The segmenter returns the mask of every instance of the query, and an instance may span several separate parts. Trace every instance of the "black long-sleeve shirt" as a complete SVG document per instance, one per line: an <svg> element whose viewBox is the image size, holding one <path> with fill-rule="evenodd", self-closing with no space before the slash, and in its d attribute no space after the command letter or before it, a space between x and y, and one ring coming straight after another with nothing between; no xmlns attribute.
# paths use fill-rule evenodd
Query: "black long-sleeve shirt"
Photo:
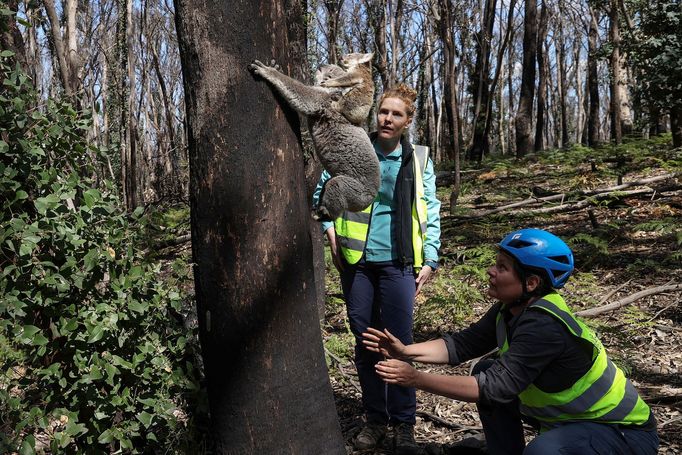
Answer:
<svg viewBox="0 0 682 455"><path fill-rule="evenodd" d="M503 308L503 315L507 328L509 348L489 369L476 375L478 380L480 400L483 403L495 402L506 403L516 399L520 393L532 383L545 392L556 392L564 390L572 385L588 371L592 364L592 347L590 343L573 337L563 323L541 310L526 309L516 316ZM496 318L502 304L498 302L483 317L468 328L444 337L448 350L450 364L456 365L467 360L481 356L497 347L496 334Z"/></svg>
<svg viewBox="0 0 682 455"><path fill-rule="evenodd" d="M588 342L572 335L563 323L544 311L527 308L514 317L506 308L502 310L507 330L508 350L486 370L476 375L479 389L479 402L483 404L512 402L524 390L531 384L548 393L563 391L571 386L592 367L592 345ZM468 360L482 356L497 347L496 332L496 318L503 304L497 303L478 321L461 331L443 337L447 347L449 356L449 364L456 365ZM648 421L637 427L643 430L651 430L656 428L656 420L652 412Z"/></svg>

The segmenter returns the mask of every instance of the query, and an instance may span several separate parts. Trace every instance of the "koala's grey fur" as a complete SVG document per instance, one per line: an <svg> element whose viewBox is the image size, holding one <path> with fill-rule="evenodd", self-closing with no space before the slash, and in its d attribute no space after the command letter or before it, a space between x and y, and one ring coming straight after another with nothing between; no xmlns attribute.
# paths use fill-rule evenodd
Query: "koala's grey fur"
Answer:
<svg viewBox="0 0 682 455"><path fill-rule="evenodd" d="M255 75L264 79L272 89L284 98L290 107L307 117L315 150L323 166L331 176L324 186L318 206L313 216L321 220L334 220L346 210L353 211L361 211L373 202L379 189L380 181L379 163L372 145L366 133L361 127L353 125L337 108L345 104L339 102L338 90L306 85L283 74L275 68L266 65L257 60L249 65L249 70ZM341 94L341 100L346 95Z"/></svg>
<svg viewBox="0 0 682 455"><path fill-rule="evenodd" d="M371 62L373 54L351 53L342 56L341 63L345 70L335 65L328 65L321 67L322 79L317 84L323 87L342 89L342 95L338 100L334 100L333 107L355 125L360 125L367 119L373 103L374 91Z"/></svg>

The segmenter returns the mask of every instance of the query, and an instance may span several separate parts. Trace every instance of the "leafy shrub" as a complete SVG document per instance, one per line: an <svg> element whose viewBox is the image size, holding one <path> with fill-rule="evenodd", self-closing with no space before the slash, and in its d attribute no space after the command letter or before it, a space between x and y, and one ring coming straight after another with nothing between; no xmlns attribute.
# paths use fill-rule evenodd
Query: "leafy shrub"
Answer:
<svg viewBox="0 0 682 455"><path fill-rule="evenodd" d="M120 205L114 186L106 181L97 185L92 177L103 156L84 139L90 120L65 103L49 100L41 106L26 75L8 67L3 57L0 64L0 184L2 220L0 235L0 452L31 453L41 448L52 453L103 453L122 451L135 453L172 448L176 437L184 432L184 400L196 387L196 372L188 356L190 338L179 317L182 295L176 286L160 280L160 267L145 264L134 246L140 228L140 210L128 216Z"/></svg>

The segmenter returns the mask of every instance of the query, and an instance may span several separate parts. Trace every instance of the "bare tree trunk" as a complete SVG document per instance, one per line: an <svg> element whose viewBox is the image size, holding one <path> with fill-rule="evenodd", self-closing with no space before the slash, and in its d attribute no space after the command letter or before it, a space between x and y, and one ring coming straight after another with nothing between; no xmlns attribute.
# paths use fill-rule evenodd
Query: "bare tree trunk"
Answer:
<svg viewBox="0 0 682 455"><path fill-rule="evenodd" d="M519 104L516 116L516 157L523 157L527 152L533 149L531 134L532 126L532 118L535 84L535 69L537 50L537 33L538 29L537 18L537 0L525 0L523 51L523 63L521 89L519 100Z"/></svg>
<svg viewBox="0 0 682 455"><path fill-rule="evenodd" d="M558 35L555 46L557 50L557 62L558 84L559 98L560 120L561 125L559 142L562 148L567 148L570 144L568 117L568 106L566 100L568 87L567 82L566 47L564 32L564 15L563 0L559 0L558 5L558 12L557 23ZM578 74L577 68L580 60L575 60L576 74ZM577 105L580 106L580 96L577 92ZM579 80L576 88L576 92L580 91Z"/></svg>
<svg viewBox="0 0 682 455"><path fill-rule="evenodd" d="M71 98L74 94L72 88L70 70L67 57L67 49L65 46L62 35L60 25L60 21L55 8L54 0L45 0L43 1L50 24L52 37L52 41L54 44L55 52L59 65L59 73L62 86L67 97Z"/></svg>
<svg viewBox="0 0 682 455"><path fill-rule="evenodd" d="M509 46L507 65L508 69L507 77L508 95L509 116L508 135L508 146L509 154L515 153L515 131L514 98L513 82L514 54L514 46ZM512 36L510 39L513 43L513 28L512 31Z"/></svg>
<svg viewBox="0 0 682 455"><path fill-rule="evenodd" d="M323 0L322 3L326 10L327 20L326 34L328 47L328 53L329 63L334 64L338 63L340 55L337 43L337 41L339 34L339 22L341 9L342 9L344 0Z"/></svg>
<svg viewBox="0 0 682 455"><path fill-rule="evenodd" d="M374 66L376 67L382 82L382 88L385 89L389 87L388 60L386 37L386 0L364 0L368 13L368 18L374 33L375 50L374 61Z"/></svg>
<svg viewBox="0 0 682 455"><path fill-rule="evenodd" d="M619 87L621 83L620 39L619 20L618 13L617 0L610 0L609 13L610 24L609 35L612 47L612 51L610 59L610 81L609 85L610 91L611 140L616 144L622 144L622 117L621 110L622 106L621 91Z"/></svg>
<svg viewBox="0 0 682 455"><path fill-rule="evenodd" d="M66 33L67 55L66 59L69 67L69 83L71 90L74 94L78 91L80 84L80 74L81 66L78 48L77 34L76 17L78 6L77 0L65 0L65 12L67 20L66 25Z"/></svg>
<svg viewBox="0 0 682 455"><path fill-rule="evenodd" d="M445 108L450 136L450 147L446 154L447 158L454 161L455 175L452 191L450 197L450 212L454 211L459 194L460 188L460 153L459 130L459 118L456 93L457 83L457 76L456 72L454 42L452 34L453 14L452 0L438 0L439 9L435 13L439 28L439 33L443 48L444 68L444 88Z"/></svg>
<svg viewBox="0 0 682 455"><path fill-rule="evenodd" d="M305 6L298 1L234 1L208 4L198 0L176 0L176 17L183 71L189 135L192 234L197 308L214 438L219 453L313 453L346 454L325 365L315 301L309 214L302 155L297 136L299 129L298 115L277 106L274 96L263 82L254 81L245 68L251 59L262 55L264 48L284 68L291 68L294 49L289 46L289 27L302 24Z"/></svg>
<svg viewBox="0 0 682 455"><path fill-rule="evenodd" d="M490 87L489 98L486 108L486 112L485 137L489 140L492 123L492 119L491 115L493 98L497 89L497 85L502 73L503 62L504 54L513 34L513 23L516 0L510 0L507 22L507 27L498 49L495 74ZM499 118L500 136L500 145L502 149L503 156L505 152L503 126L503 98L502 94L503 90L500 90L499 100L500 108ZM510 105L509 115L511 118L511 107Z"/></svg>
<svg viewBox="0 0 682 455"><path fill-rule="evenodd" d="M389 16L389 31L391 38L391 59L388 79L389 83L388 87L396 86L398 70L398 60L402 53L400 43L400 33L403 2L402 0L388 0Z"/></svg>
<svg viewBox="0 0 682 455"><path fill-rule="evenodd" d="M597 23L596 10L590 7L590 23L588 35L588 72L587 79L589 98L588 131L588 145L592 147L597 146L600 142L600 136L599 132L600 128L599 109L600 104L599 91L597 50L598 27Z"/></svg>
<svg viewBox="0 0 682 455"><path fill-rule="evenodd" d="M682 106L673 106L670 111L670 120L672 136L673 147L677 148L682 146Z"/></svg>
<svg viewBox="0 0 682 455"><path fill-rule="evenodd" d="M490 84L490 50L497 0L486 0L481 23L481 27L476 38L476 62L472 76L472 86L474 110L472 142L467 153L468 159L480 163L484 154L489 153L489 138L486 132L486 127L489 123L488 117L490 113L491 97Z"/></svg>
<svg viewBox="0 0 682 455"><path fill-rule="evenodd" d="M534 148L536 152L544 150L545 146L544 140L545 120L545 110L547 91L547 72L546 57L545 42L548 26L548 10L546 2L543 0L541 8L540 18L537 43L537 60L539 73L538 80L537 106L536 111L536 124Z"/></svg>

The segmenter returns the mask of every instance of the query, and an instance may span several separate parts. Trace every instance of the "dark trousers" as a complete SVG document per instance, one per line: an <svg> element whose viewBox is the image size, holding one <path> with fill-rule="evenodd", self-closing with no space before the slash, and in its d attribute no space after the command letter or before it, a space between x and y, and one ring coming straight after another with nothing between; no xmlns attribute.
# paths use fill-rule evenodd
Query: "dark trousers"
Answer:
<svg viewBox="0 0 682 455"><path fill-rule="evenodd" d="M355 360L361 387L363 405L368 421L376 423L415 423L416 394L414 389L385 384L375 372L375 364L384 358L364 348L361 334L369 327L380 329L386 328L405 344L410 344L414 341L412 336L414 297L416 290L415 279L412 266L402 266L393 262L369 263L361 262L354 265L346 265L341 275L342 286L351 330L356 339Z"/></svg>
<svg viewBox="0 0 682 455"><path fill-rule="evenodd" d="M645 455L657 453L659 441L656 430L648 431L628 428L623 426L593 422L579 422L567 423L543 432L526 446L524 441L521 415L519 410L518 400L508 404L495 404L491 406L477 405L484 432L489 453L493 455L519 455L536 455L555 454L578 455L592 454L607 455ZM489 359L480 362L475 366L472 373L476 374L489 368L494 361Z"/></svg>

